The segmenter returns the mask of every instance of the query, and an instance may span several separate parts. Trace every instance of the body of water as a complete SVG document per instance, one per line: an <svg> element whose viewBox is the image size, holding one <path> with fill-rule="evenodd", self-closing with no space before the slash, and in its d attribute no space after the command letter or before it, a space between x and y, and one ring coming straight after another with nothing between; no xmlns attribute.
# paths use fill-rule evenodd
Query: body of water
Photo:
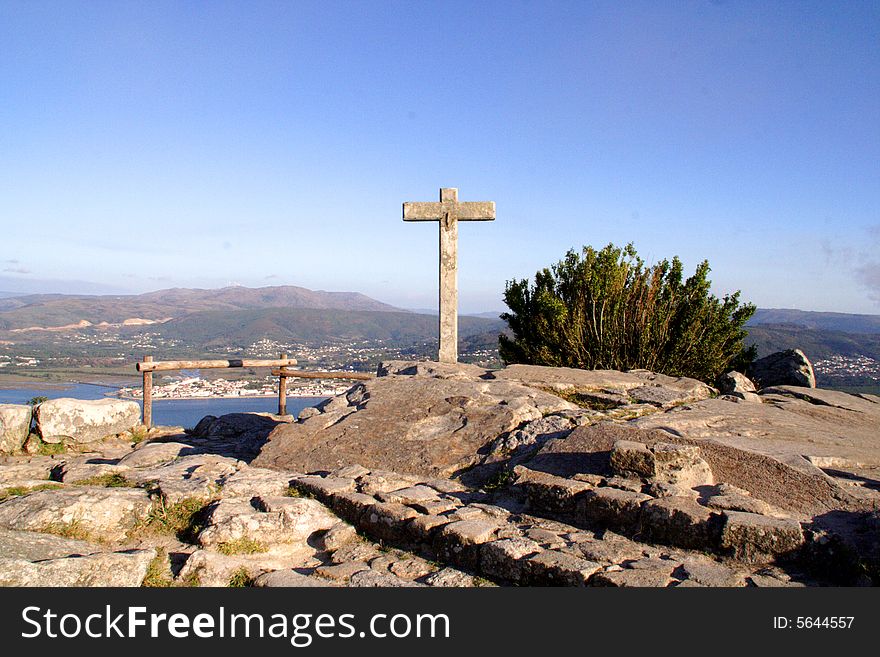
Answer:
<svg viewBox="0 0 880 657"><path fill-rule="evenodd" d="M153 424L192 428L206 415L218 416L230 413L245 412L277 412L277 397L245 397L241 398L171 399L153 400ZM0 403L24 404L34 397L43 396L51 399L66 397L81 399L100 399L108 397L107 393L115 393L116 388L108 386L87 384L72 384L68 386L38 387L0 389ZM317 405L327 397L287 397L287 412L295 416L304 408Z"/></svg>

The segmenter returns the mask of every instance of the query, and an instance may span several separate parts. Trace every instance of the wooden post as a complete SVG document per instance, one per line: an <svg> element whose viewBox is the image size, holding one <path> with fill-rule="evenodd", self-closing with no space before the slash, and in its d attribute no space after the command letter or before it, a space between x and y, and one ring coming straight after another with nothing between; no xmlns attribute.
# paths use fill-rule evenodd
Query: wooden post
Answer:
<svg viewBox="0 0 880 657"><path fill-rule="evenodd" d="M143 371L142 399L143 407L142 423L147 429L151 429L152 417L152 388L153 376L152 371ZM143 362L148 363L153 361L153 357L148 355L143 357Z"/></svg>
<svg viewBox="0 0 880 657"><path fill-rule="evenodd" d="M282 371L279 375L279 387L278 410L278 415L282 416L287 415L286 405L287 385L287 378ZM280 353L280 360L285 360L287 357L287 353Z"/></svg>

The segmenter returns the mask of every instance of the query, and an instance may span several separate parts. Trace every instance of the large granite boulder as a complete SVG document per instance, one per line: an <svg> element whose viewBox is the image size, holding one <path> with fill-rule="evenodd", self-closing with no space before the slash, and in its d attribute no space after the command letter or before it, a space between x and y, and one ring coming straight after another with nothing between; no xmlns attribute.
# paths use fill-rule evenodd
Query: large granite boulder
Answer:
<svg viewBox="0 0 880 657"><path fill-rule="evenodd" d="M38 432L46 443L91 443L113 435L125 432L140 424L140 408L137 402L110 399L92 400L81 400L69 398L60 398L43 402L37 406L35 412Z"/></svg>
<svg viewBox="0 0 880 657"><path fill-rule="evenodd" d="M493 441L528 421L539 419L548 413L577 407L555 395L513 380L486 378L486 371L471 365L405 364L382 365L386 375L356 386L318 407L318 412L295 424L281 425L272 432L253 465L284 470L308 472L359 464L371 469L385 469L426 476L451 476L475 464Z"/></svg>
<svg viewBox="0 0 880 657"><path fill-rule="evenodd" d="M71 556L34 562L21 559L0 557L0 586L51 587L139 587L144 580L151 562L156 556L155 549L122 552L105 552L82 556Z"/></svg>
<svg viewBox="0 0 880 657"><path fill-rule="evenodd" d="M19 451L25 442L29 433L31 418L31 407L27 405L5 404L0 404L0 454L7 454Z"/></svg>
<svg viewBox="0 0 880 657"><path fill-rule="evenodd" d="M788 385L812 388L816 388L816 380L812 365L804 352L798 349L793 349L774 353L753 362L749 369L749 375L759 388L781 385Z"/></svg>

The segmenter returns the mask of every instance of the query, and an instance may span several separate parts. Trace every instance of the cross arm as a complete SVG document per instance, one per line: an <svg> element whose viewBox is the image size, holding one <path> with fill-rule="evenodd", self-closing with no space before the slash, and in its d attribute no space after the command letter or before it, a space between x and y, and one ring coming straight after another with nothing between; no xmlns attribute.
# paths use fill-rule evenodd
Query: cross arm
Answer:
<svg viewBox="0 0 880 657"><path fill-rule="evenodd" d="M453 203L423 202L407 202L403 204L403 221L438 221L448 213L459 221L491 221L495 219L495 202L457 202Z"/></svg>

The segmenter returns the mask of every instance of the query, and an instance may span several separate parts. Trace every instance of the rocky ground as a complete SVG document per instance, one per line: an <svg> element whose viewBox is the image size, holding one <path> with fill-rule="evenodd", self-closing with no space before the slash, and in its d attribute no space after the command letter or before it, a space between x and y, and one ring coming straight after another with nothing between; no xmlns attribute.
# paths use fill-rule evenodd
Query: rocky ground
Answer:
<svg viewBox="0 0 880 657"><path fill-rule="evenodd" d="M725 395L699 382L640 371L623 373L520 366L490 373L474 366L387 362L376 379L359 385L298 418L240 414L206 418L191 432L161 427L144 436L136 429L110 439L69 444L62 454L5 456L0 464L0 585L245 586L425 586L564 585L615 586L778 586L878 584L880 572L880 398L787 386L749 390L745 381L732 381Z"/></svg>

